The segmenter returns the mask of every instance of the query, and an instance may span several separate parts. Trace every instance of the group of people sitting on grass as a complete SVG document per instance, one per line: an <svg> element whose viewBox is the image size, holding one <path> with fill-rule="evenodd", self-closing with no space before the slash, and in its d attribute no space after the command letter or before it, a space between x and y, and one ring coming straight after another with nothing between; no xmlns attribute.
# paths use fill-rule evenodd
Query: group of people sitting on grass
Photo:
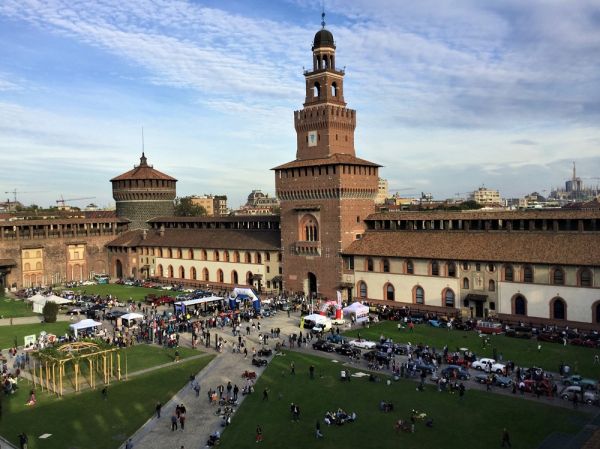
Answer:
<svg viewBox="0 0 600 449"><path fill-rule="evenodd" d="M324 422L328 425L342 425L346 423L350 423L355 421L357 417L356 413L352 412L351 414L346 413L342 408L338 408L337 412L326 411L324 418Z"/></svg>
<svg viewBox="0 0 600 449"><path fill-rule="evenodd" d="M397 433L401 431L411 433L415 433L415 426L418 421L425 421L425 426L429 428L433 427L433 418L427 418L427 414L413 409L409 420L404 420L401 418L397 420L394 427Z"/></svg>

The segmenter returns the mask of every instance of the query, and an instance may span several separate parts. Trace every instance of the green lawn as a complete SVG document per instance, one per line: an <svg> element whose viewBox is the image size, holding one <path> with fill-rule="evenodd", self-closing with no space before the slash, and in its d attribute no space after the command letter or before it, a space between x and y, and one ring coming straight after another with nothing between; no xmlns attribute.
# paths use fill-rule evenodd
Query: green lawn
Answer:
<svg viewBox="0 0 600 449"><path fill-rule="evenodd" d="M96 284L98 285L83 286L71 289L77 293L84 293L105 296L110 294L122 301L128 301L130 298L137 302L139 301L143 301L148 294L154 294L158 296L167 295L176 296L182 293L178 292L173 292L166 290L148 288L129 286L117 284Z"/></svg>
<svg viewBox="0 0 600 449"><path fill-rule="evenodd" d="M127 371L131 373L151 367L175 361L175 349L171 348L165 349L156 345L140 344L121 350L122 364L122 371L124 374L125 368L124 359L125 353L127 356ZM182 360L189 357L201 354L199 351L188 348L177 348Z"/></svg>
<svg viewBox="0 0 600 449"><path fill-rule="evenodd" d="M153 415L156 402L166 403L188 380L191 372L197 372L206 366L213 357L208 357L187 361L137 377L125 382L110 384L107 402L101 400L100 389L69 395L61 399L42 393L38 393L38 404L34 407L25 406L28 390L27 384L23 382L18 393L9 397L2 397L3 413L0 422L0 434L18 446L17 435L24 431L29 435L29 449L115 449ZM53 435L44 441L37 438L45 432Z"/></svg>
<svg viewBox="0 0 600 449"><path fill-rule="evenodd" d="M577 367L580 374L595 378L600 378L600 368L592 366L594 355L600 351L589 348L551 343L542 342L541 352L537 350L537 343L536 339L526 340L507 337L503 335L490 336L491 343L486 349L482 349L482 339L474 332L469 332L453 330L449 332L444 329L434 328L425 324L415 326L414 331L410 332L406 329L401 331L397 329L397 322L385 321L369 328L358 328L346 333L346 335L355 337L360 333L361 337L376 341L383 335L397 342L410 342L414 345L421 343L431 346L441 350L444 345L448 345L449 350L453 352L457 348L466 347L475 352L478 357L491 357L495 346L498 355L502 354L504 360L512 360L518 365L528 367L535 365L551 371L558 372L561 361L573 368Z"/></svg>
<svg viewBox="0 0 600 449"><path fill-rule="evenodd" d="M6 349L13 346L16 337L18 346L24 346L23 336L35 334L38 335L42 331L57 335L63 335L67 332L69 324L68 322L59 322L55 323L39 323L33 324L0 326L0 349Z"/></svg>
<svg viewBox="0 0 600 449"><path fill-rule="evenodd" d="M549 406L511 396L468 390L462 401L454 394L437 392L435 386L427 385L424 392L416 391L415 382L403 380L387 385L385 381L374 383L365 379L353 378L351 382L339 381L340 365L319 357L298 353L288 353L283 357L275 357L256 385L256 392L245 400L233 420L233 425L224 431L220 447L224 449L239 449L255 447L254 437L257 424L262 425L264 440L260 447L274 448L289 447L316 447L322 449L357 448L365 449L456 448L474 448L499 447L503 426L509 430L513 448L534 449L552 432L576 433L586 422L588 415L563 408ZM423 421L417 421L415 434L394 432L394 423L400 418L409 419L412 408L424 412L434 420L434 428L425 428ZM356 423L327 427L323 422L324 412L337 410L340 406L348 413L355 412L358 417ZM291 423L290 405L293 401L300 406L301 418L299 423ZM394 411L389 413L380 412L378 406L381 399L394 403ZM319 419L324 438L316 441L314 428ZM311 363L316 366L316 378L312 381L307 373ZM295 361L296 376L289 375L289 363ZM264 388L269 388L269 401L261 400Z"/></svg>
<svg viewBox="0 0 600 449"><path fill-rule="evenodd" d="M22 300L14 300L6 297L0 296L0 317L4 318L33 316L35 315L32 310L31 303L26 302Z"/></svg>

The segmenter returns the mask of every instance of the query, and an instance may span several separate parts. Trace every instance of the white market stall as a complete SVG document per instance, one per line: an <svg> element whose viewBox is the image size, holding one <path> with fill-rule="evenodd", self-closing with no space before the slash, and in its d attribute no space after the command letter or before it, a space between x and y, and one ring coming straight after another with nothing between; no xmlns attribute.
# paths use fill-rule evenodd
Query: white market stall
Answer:
<svg viewBox="0 0 600 449"><path fill-rule="evenodd" d="M80 321L76 323L70 324L69 326L73 331L76 338L78 336L78 332L82 330L89 329L101 326L102 324L103 323L90 319L86 319Z"/></svg>
<svg viewBox="0 0 600 449"><path fill-rule="evenodd" d="M174 307L175 313L186 312L190 306L193 306L203 304L206 306L207 304L215 302L220 302L225 298L217 296L210 296L208 297L198 298L181 301L174 302Z"/></svg>
<svg viewBox="0 0 600 449"><path fill-rule="evenodd" d="M359 302L355 302L350 305L344 308L343 307L343 312L344 316L348 316L350 319L354 317L356 323L364 322L369 320L369 307L364 305Z"/></svg>
<svg viewBox="0 0 600 449"><path fill-rule="evenodd" d="M35 295L29 299L32 301L33 308L33 312L41 314L46 303L49 302L53 302L59 305L68 304L72 303L72 301L55 295L46 296L40 295Z"/></svg>
<svg viewBox="0 0 600 449"><path fill-rule="evenodd" d="M142 314L134 312L132 312L121 316L120 319L122 320L126 320L127 322L126 326L131 328L131 326L136 323L132 323L133 320L140 320L144 318Z"/></svg>

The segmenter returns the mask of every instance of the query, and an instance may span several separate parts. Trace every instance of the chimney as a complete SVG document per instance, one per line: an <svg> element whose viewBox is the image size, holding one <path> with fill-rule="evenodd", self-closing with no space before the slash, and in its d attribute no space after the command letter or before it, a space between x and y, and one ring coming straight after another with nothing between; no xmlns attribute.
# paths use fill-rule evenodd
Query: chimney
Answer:
<svg viewBox="0 0 600 449"><path fill-rule="evenodd" d="M147 231L148 230L144 229L142 235L142 240L146 240L147 238Z"/></svg>
<svg viewBox="0 0 600 449"><path fill-rule="evenodd" d="M161 225L159 231L159 236L162 237L163 237L165 232L165 228L164 225Z"/></svg>

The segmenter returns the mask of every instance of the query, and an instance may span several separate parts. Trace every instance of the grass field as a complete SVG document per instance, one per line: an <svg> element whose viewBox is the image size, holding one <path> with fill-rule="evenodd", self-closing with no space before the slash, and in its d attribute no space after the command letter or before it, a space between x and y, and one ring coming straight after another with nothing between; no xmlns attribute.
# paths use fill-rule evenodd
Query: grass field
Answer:
<svg viewBox="0 0 600 449"><path fill-rule="evenodd" d="M96 284L98 285L83 286L71 289L77 293L84 293L105 296L110 294L122 301L128 301L130 298L136 302L141 301L149 294L154 294L158 296L166 295L173 296L177 296L181 292L173 292L166 290L147 288L115 284Z"/></svg>
<svg viewBox="0 0 600 449"><path fill-rule="evenodd" d="M22 300L14 300L6 297L0 296L0 317L5 318L10 318L32 316L37 315L32 312L31 304L26 302Z"/></svg>
<svg viewBox="0 0 600 449"><path fill-rule="evenodd" d="M37 323L33 324L0 326L0 349L6 349L14 345L15 338L17 339L17 343L20 347L24 345L23 336L35 334L38 335L42 331L57 335L63 335L67 332L69 324L68 322L58 322L56 323Z"/></svg>
<svg viewBox="0 0 600 449"><path fill-rule="evenodd" d="M175 361L175 353L176 349L172 348L164 349L156 345L140 344L121 350L122 361L125 353L127 356L127 370L130 373L163 364ZM177 350L182 360L189 357L201 354L199 351L188 348L178 348ZM123 360L122 371L125 369Z"/></svg>
<svg viewBox="0 0 600 449"><path fill-rule="evenodd" d="M363 449L458 448L473 448L500 447L501 433L504 426L509 430L513 448L534 449L552 432L576 433L586 422L587 416L582 413L529 401L515 397L468 390L462 400L450 393L438 393L434 386L428 385L423 393L416 391L414 382L407 380L394 381L388 386L385 381L374 383L365 379L353 378L351 382L341 382L339 378L340 366L327 359L299 353L288 353L283 357L275 357L256 385L256 392L246 399L233 420L233 425L224 432L220 447L224 449L238 449L256 447L254 439L257 424L262 425L264 440L260 447L274 448L287 447L314 447L322 449L359 448ZM394 423L400 418L409 419L412 408L424 412L434 420L434 428L425 428L423 421L417 421L415 434L394 431ZM358 417L355 423L327 427L322 420L326 411L334 411L341 407L348 413L355 412ZM293 401L300 406L301 418L299 423L291 423L290 405ZM382 399L394 403L394 411L389 413L380 412L378 405ZM315 440L316 420L320 421L324 439ZM312 381L308 375L310 363L316 366L316 378ZM269 391L269 401L263 401L262 392L267 387ZM290 375L289 364L295 362L296 376Z"/></svg>
<svg viewBox="0 0 600 449"><path fill-rule="evenodd" d="M61 399L42 393L38 394L38 404L32 408L24 405L29 392L26 382L22 383L19 391L14 395L2 398L3 411L0 423L0 434L18 446L17 435L24 431L29 435L29 449L116 449L125 439L136 431L154 412L154 407L157 401L165 403L187 382L191 372L197 372L207 365L212 358L208 356L203 358L187 361L137 377L125 382L113 384L109 387L108 401L101 400L100 388L93 390L67 396ZM45 433L53 434L50 438L43 440L37 437Z"/></svg>
<svg viewBox="0 0 600 449"><path fill-rule="evenodd" d="M482 339L474 332L453 330L449 332L445 329L435 328L425 324L415 326L414 331L410 332L406 329L401 331L397 329L397 322L386 321L367 328L358 328L346 333L346 335L355 337L360 333L361 337L372 340L378 341L381 335L392 339L396 342L410 342L414 345L421 343L434 347L440 351L446 344L452 352L457 348L466 347L475 352L478 357L491 357L495 346L498 355L502 354L504 360L512 360L518 365L528 367L535 365L551 371L558 372L561 361L575 369L582 375L596 378L600 378L600 368L593 366L594 355L600 351L588 348L575 346L565 346L553 343L542 343L541 351L537 350L537 343L536 339L526 340L507 337L502 335L490 336L490 345L484 350L482 346Z"/></svg>

